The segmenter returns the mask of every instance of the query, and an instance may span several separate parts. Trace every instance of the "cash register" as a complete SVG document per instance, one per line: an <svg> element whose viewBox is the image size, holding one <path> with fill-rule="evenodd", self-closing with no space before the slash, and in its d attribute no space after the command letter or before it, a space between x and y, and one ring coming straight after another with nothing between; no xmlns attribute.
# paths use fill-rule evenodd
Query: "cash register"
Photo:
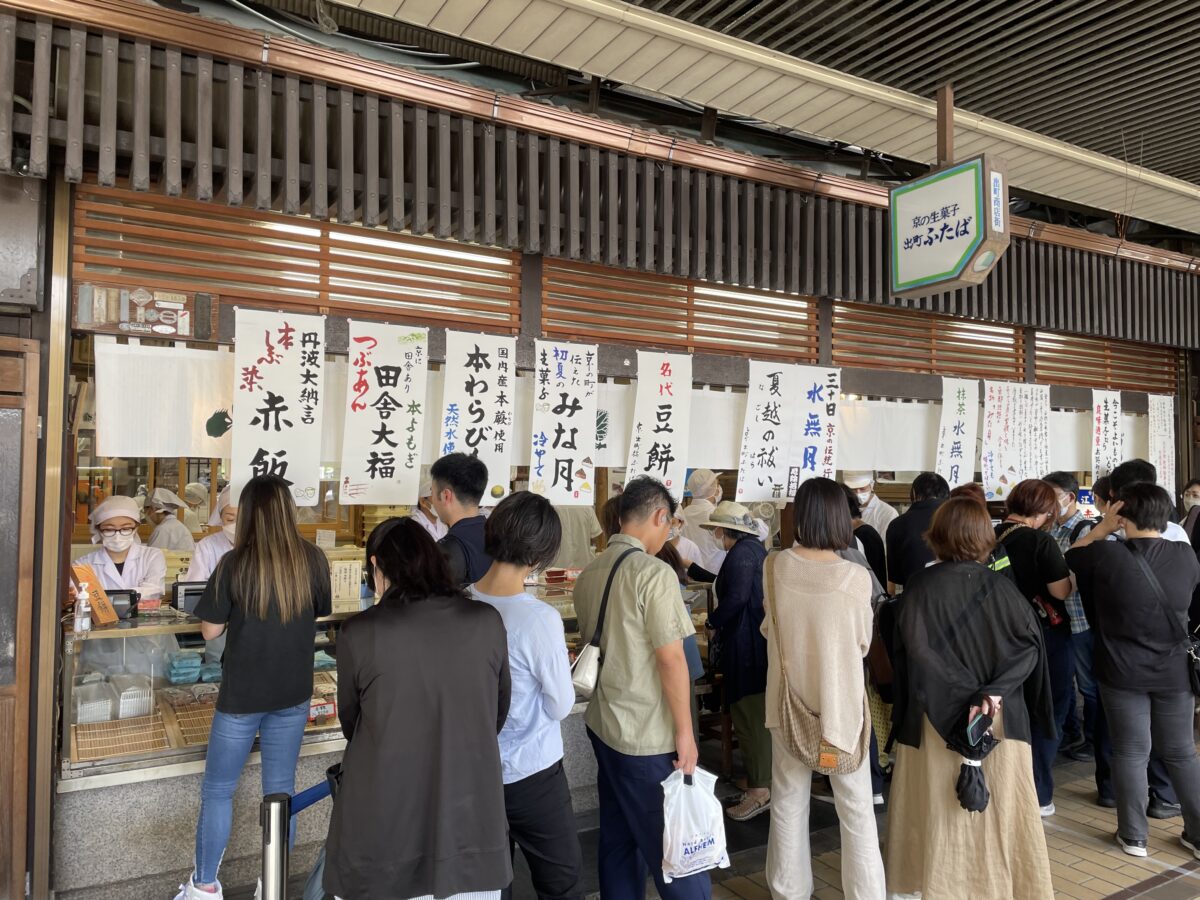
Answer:
<svg viewBox="0 0 1200 900"><path fill-rule="evenodd" d="M177 581L172 585L171 602L172 607L188 615L193 615L206 586L207 581Z"/></svg>

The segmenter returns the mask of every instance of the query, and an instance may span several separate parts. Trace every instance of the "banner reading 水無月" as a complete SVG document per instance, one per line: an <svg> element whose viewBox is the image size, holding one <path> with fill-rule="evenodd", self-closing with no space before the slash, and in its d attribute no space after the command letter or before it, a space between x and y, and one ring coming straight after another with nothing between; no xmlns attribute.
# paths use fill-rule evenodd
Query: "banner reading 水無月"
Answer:
<svg viewBox="0 0 1200 900"><path fill-rule="evenodd" d="M428 364L428 328L349 320L348 363L343 413L344 428L341 459L339 500L342 505L377 504L416 504L421 473Z"/></svg>
<svg viewBox="0 0 1200 900"><path fill-rule="evenodd" d="M629 450L626 467L626 480L645 475L653 476L662 482L676 499L682 499L688 465L688 450L692 389L692 357L686 354L673 354L654 351L638 351L638 376Z"/></svg>
<svg viewBox="0 0 1200 900"><path fill-rule="evenodd" d="M944 478L951 488L973 481L979 421L979 381L974 379L942 378L942 402L936 460L936 472Z"/></svg>
<svg viewBox="0 0 1200 900"><path fill-rule="evenodd" d="M598 391L597 384L597 346L567 343L551 340L536 340L529 488L559 506L594 504L595 497L594 480Z"/></svg>
<svg viewBox="0 0 1200 900"><path fill-rule="evenodd" d="M459 452L477 456L487 465L489 480L482 501L483 506L494 506L509 493L512 450L514 436L516 377L516 341L514 337L447 331L441 427L438 443L442 455Z"/></svg>
<svg viewBox="0 0 1200 900"><path fill-rule="evenodd" d="M290 485L296 506L314 506L320 499L324 356L324 317L238 308L235 320L235 356L231 470L232 498L235 503L245 483L252 477L266 474L282 476Z"/></svg>

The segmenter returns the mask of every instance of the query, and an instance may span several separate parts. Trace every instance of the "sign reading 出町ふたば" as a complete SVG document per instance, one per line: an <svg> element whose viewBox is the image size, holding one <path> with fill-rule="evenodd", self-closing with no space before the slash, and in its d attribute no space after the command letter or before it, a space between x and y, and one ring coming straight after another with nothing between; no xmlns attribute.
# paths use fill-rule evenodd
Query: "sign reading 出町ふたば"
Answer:
<svg viewBox="0 0 1200 900"><path fill-rule="evenodd" d="M892 189L889 197L891 253L891 291L894 296L923 297L982 283L1009 245L1007 170L1001 160L982 155L935 171Z"/></svg>

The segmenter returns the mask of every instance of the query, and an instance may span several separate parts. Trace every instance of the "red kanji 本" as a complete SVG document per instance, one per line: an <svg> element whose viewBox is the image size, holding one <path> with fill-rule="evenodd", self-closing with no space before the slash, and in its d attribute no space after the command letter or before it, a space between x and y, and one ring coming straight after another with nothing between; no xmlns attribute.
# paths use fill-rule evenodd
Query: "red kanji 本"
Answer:
<svg viewBox="0 0 1200 900"><path fill-rule="evenodd" d="M254 390L259 389L262 377L257 365L247 366L242 368L240 389L253 392Z"/></svg>
<svg viewBox="0 0 1200 900"><path fill-rule="evenodd" d="M282 357L277 353L274 346L271 342L270 333L268 329L264 333L265 355L257 359L258 365L275 365L282 361Z"/></svg>
<svg viewBox="0 0 1200 900"><path fill-rule="evenodd" d="M295 331L294 327L285 321L283 325L279 330L278 344L285 350L291 350L293 343L293 336Z"/></svg>

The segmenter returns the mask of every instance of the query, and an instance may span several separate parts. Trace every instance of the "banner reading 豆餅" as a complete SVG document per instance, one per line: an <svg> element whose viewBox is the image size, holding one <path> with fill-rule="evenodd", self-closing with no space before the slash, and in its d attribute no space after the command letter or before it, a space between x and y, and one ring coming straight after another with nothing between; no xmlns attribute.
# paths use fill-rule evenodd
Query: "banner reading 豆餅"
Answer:
<svg viewBox="0 0 1200 900"><path fill-rule="evenodd" d="M235 356L231 470L232 498L235 503L246 481L257 475L277 475L288 481L297 506L315 506L320 499L322 419L324 404L324 317L238 308L235 321Z"/></svg>
<svg viewBox="0 0 1200 900"><path fill-rule="evenodd" d="M446 359L440 436L438 442L441 455L462 452L479 457L487 465L489 481L482 500L483 506L494 506L508 494L515 420L516 366L516 342L514 337L448 331L446 337Z"/></svg>
<svg viewBox="0 0 1200 900"><path fill-rule="evenodd" d="M428 364L428 328L349 320L349 352L343 415L344 426L339 484L339 501L344 505L371 504L416 504L421 473Z"/></svg>
<svg viewBox="0 0 1200 900"><path fill-rule="evenodd" d="M532 427L529 490L546 497L555 505L593 505L595 497L594 480L598 389L597 384L597 346L538 339L535 344Z"/></svg>
<svg viewBox="0 0 1200 900"><path fill-rule="evenodd" d="M638 375L629 449L626 465L626 480L647 474L661 480L676 500L683 497L688 466L688 451L692 390L692 357L686 354L674 354L651 351L638 351Z"/></svg>

